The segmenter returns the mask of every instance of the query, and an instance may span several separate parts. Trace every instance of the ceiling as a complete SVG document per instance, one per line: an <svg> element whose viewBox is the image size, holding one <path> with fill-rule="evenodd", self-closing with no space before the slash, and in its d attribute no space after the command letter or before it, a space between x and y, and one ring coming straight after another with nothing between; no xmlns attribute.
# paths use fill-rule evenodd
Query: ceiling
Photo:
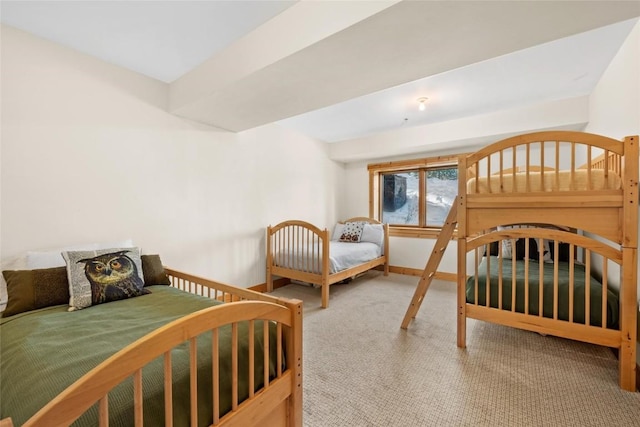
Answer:
<svg viewBox="0 0 640 427"><path fill-rule="evenodd" d="M171 113L235 132L274 122L327 142L339 142L393 130L523 106L528 104L589 94L640 16L640 1L520 1L516 2L450 1L300 1L1 1L0 10L1 22L168 83ZM417 98L428 97L426 111L417 111Z"/></svg>

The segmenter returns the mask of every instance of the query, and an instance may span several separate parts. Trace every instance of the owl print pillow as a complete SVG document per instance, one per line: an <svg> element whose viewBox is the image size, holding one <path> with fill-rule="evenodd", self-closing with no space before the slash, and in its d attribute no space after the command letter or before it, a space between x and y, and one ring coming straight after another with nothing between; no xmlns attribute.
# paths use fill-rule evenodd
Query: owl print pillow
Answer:
<svg viewBox="0 0 640 427"><path fill-rule="evenodd" d="M139 248L116 248L88 251L66 251L61 253L66 262L70 296L69 305L69 311L73 311L99 304L139 296L150 292L144 288L141 257Z"/></svg>

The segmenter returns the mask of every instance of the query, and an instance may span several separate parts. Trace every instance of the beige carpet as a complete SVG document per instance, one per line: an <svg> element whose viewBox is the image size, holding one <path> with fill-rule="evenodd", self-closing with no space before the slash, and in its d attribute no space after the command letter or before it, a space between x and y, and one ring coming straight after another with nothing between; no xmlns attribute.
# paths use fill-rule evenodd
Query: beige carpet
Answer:
<svg viewBox="0 0 640 427"><path fill-rule="evenodd" d="M320 309L320 289L292 284L274 291L277 295L302 299L304 303L304 425L309 427L394 426L640 426L640 393L623 392L618 386L617 360L608 348L561 339L468 319L466 350L456 347L455 284L448 282L434 281L416 318L405 332L400 325L417 284L417 278L393 274L386 278L377 272L372 272L348 284L332 286L329 309Z"/></svg>

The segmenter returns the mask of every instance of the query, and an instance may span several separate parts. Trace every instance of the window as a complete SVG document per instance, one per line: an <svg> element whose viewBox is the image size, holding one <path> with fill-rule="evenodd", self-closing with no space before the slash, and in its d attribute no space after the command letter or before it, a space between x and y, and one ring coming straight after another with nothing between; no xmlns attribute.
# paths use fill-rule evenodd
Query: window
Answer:
<svg viewBox="0 0 640 427"><path fill-rule="evenodd" d="M370 215L390 225L390 234L398 236L423 237L432 237L438 234L443 225L458 192L458 179L457 156L451 156L369 165L370 185Z"/></svg>

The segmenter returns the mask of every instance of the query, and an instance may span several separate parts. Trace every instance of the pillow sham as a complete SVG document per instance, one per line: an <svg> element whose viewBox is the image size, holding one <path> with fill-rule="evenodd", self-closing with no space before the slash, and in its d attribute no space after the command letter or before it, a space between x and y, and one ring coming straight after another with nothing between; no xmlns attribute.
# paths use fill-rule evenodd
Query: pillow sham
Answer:
<svg viewBox="0 0 640 427"><path fill-rule="evenodd" d="M139 248L117 248L88 251L66 251L61 254L66 261L69 286L69 311L79 310L94 305L143 295L151 292L144 289L143 273Z"/></svg>
<svg viewBox="0 0 640 427"><path fill-rule="evenodd" d="M341 236L343 233L345 224L343 223L336 223L331 239L333 241L339 241Z"/></svg>
<svg viewBox="0 0 640 427"><path fill-rule="evenodd" d="M159 285L171 285L170 279L167 275L159 255L141 255L142 270L143 274L144 286Z"/></svg>
<svg viewBox="0 0 640 427"><path fill-rule="evenodd" d="M62 252L67 251L84 251L105 249L123 247L133 247L132 239L125 239L127 240L109 242L93 243L89 243L63 247L47 251L28 251L26 254L27 269L41 269L65 266L65 261L62 256Z"/></svg>
<svg viewBox="0 0 640 427"><path fill-rule="evenodd" d="M515 239L515 248L513 245L513 239L505 239L501 241L502 251L502 257L505 259L511 259L515 258L517 260L524 259L526 251L526 238L521 238L519 239ZM536 260L538 259L537 239L529 238L529 259ZM525 228L531 228L527 225L513 225L509 226L498 226L496 230L501 231L512 229Z"/></svg>
<svg viewBox="0 0 640 427"><path fill-rule="evenodd" d="M553 241L546 239L542 239L542 247L539 247L540 238L529 238L529 259L535 261L539 261L540 257L540 250L542 250L543 262L548 263L553 263L555 258ZM526 239L520 238L515 241L516 247L514 252L511 239L501 240L503 258L510 259L514 257L519 260L525 258L525 249ZM565 243L560 242L559 247L559 261L569 261L569 245ZM498 231L516 228L536 228L538 227L527 225L517 225L513 226L497 226ZM497 248L492 248L491 255L498 255ZM555 227L543 227L556 229Z"/></svg>
<svg viewBox="0 0 640 427"><path fill-rule="evenodd" d="M346 222L342 233L338 241L345 242L350 242L355 243L360 242L361 236L364 228L365 222L361 221L357 221L353 222Z"/></svg>
<svg viewBox="0 0 640 427"><path fill-rule="evenodd" d="M361 236L360 241L363 242L370 242L375 244L382 248L384 244L384 229L383 224L375 224L365 223Z"/></svg>
<svg viewBox="0 0 640 427"><path fill-rule="evenodd" d="M3 271L3 276L7 283L7 287L8 299L6 309L1 313L2 317L7 317L24 312L46 307L57 305L68 304L69 300L69 286L65 267L54 267L56 268L28 270L11 270Z"/></svg>

